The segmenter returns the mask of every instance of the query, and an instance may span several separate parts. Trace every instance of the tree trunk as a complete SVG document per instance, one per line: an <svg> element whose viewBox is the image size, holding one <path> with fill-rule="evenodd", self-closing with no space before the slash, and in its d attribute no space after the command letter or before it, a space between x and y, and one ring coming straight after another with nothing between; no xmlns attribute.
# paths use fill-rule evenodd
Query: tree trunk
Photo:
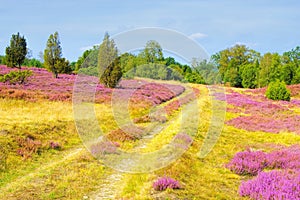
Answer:
<svg viewBox="0 0 300 200"><path fill-rule="evenodd" d="M54 78L58 78L58 73L57 72L53 72L53 76Z"/></svg>

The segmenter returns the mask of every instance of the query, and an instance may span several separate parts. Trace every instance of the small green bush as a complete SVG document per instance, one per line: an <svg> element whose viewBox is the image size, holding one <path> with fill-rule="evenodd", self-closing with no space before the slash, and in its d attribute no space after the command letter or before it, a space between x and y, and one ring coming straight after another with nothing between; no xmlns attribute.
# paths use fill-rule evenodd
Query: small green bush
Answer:
<svg viewBox="0 0 300 200"><path fill-rule="evenodd" d="M282 81L276 80L275 82L271 82L268 87L266 93L266 97L273 100L279 100L290 101L290 97L291 95L290 91L286 88L286 84Z"/></svg>
<svg viewBox="0 0 300 200"><path fill-rule="evenodd" d="M2 75L0 75L0 82L3 82L11 84L21 84L25 83L30 76L32 76L32 71L28 70L25 70L21 71L10 71L9 73Z"/></svg>

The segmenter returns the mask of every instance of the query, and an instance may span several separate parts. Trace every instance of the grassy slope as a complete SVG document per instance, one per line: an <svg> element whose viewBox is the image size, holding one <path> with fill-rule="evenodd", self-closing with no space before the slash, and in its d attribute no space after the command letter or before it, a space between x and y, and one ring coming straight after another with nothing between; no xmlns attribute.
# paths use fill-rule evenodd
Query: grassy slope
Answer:
<svg viewBox="0 0 300 200"><path fill-rule="evenodd" d="M1 128L0 139L2 145L15 150L10 152L7 162L7 170L0 173L0 199L80 199L84 196L88 196L93 191L97 191L106 177L113 172L94 159L80 144L80 140L76 132L72 116L72 108L70 103L54 102L43 101L34 103L27 102L20 100L12 100L0 99L0 120ZM120 183L119 197L129 199L239 199L237 191L241 178L223 167L233 156L237 152L243 150L248 146L258 146L265 143L295 144L300 142L300 137L294 134L285 133L277 134L244 131L225 125L221 136L212 152L205 159L199 159L197 155L207 131L211 115L211 105L206 87L199 85L193 85L201 90L201 95L198 100L201 111L201 120L198 133L191 148L179 159L171 165L154 173L134 175L125 174ZM34 155L32 159L25 161L14 152L17 147L16 136L24 137L29 134L33 135L45 144L51 140L60 142L64 147L61 151L51 150L43 150L40 155ZM184 189L161 192L153 191L151 185L156 178L165 175L177 179L183 184ZM174 129L181 123L177 121L162 134L157 135L147 146L146 151L152 151L159 148L173 137L175 133ZM95 108L101 120L113 121L112 115L99 113L109 108L102 105ZM115 124L112 123L111 127L106 127L107 131L115 128ZM227 118L233 117L228 113Z"/></svg>
<svg viewBox="0 0 300 200"><path fill-rule="evenodd" d="M300 139L299 135L288 133L275 134L259 132L249 132L225 125L218 141L211 153L207 157L200 159L196 156L201 146L210 122L211 111L210 109L211 103L208 97L208 92L204 86L196 86L203 92L198 101L198 104L201 110L201 121L197 135L191 148L176 162L170 166L160 170L153 174L127 175L126 183L122 195L130 199L240 199L237 192L241 177L236 175L224 167L224 164L228 162L236 152L241 151L250 146L253 147L257 146L262 147L258 144L272 143L289 145L299 143ZM171 190L163 192L157 192L152 189L151 185L156 178L162 176L169 176L178 180L183 184L184 189L180 190ZM154 139L152 144L149 145L149 149L153 150L162 143L166 143L174 135L171 127L169 134L159 135ZM232 114L228 113L226 118L230 118Z"/></svg>

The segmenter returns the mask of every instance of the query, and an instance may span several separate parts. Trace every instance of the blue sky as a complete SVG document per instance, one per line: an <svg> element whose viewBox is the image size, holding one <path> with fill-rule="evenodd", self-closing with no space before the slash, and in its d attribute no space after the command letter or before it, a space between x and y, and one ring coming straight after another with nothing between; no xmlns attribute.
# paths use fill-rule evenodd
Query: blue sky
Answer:
<svg viewBox="0 0 300 200"><path fill-rule="evenodd" d="M26 37L28 46L32 51L34 57L38 57L38 53L44 50L48 36L58 30L59 33L64 57L72 61L76 60L88 46L101 43L106 31L111 35L135 28L154 27L173 29L193 38L206 49L209 55L238 43L246 45L260 52L277 52L282 53L300 45L300 1L294 0L271 1L267 0L238 1L234 0L174 0L170 1L162 0L141 1L135 0L118 1L114 0L53 0L49 1L35 0L0 0L0 54L4 55L6 46L8 46L12 34L19 32Z"/></svg>

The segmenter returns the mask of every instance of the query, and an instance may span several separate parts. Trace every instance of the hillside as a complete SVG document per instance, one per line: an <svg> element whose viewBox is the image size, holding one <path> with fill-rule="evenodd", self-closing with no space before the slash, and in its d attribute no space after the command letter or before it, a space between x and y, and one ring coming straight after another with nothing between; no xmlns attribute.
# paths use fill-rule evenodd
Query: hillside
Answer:
<svg viewBox="0 0 300 200"><path fill-rule="evenodd" d="M246 199L250 198L257 199L261 196L267 199L272 198L295 199L299 198L300 172L300 85L291 85L292 98L290 102L270 100L264 97L265 89L239 89L226 87L226 99L218 86L208 86L196 84L186 84L173 81L156 81L145 79L122 80L118 88L108 89L101 85L96 85L94 110L100 127L113 149L103 149L104 143L94 153L92 146L86 148L85 137L77 133L72 102L73 88L76 76L61 74L57 80L47 70L36 68L21 68L32 70L34 75L23 85L0 83L0 142L1 146L0 191L0 199ZM171 164L149 173L140 173L136 174L121 172L108 167L104 161L96 159L100 152L113 157L120 151L148 153L160 150L167 144L172 143L175 137L182 146L176 146L183 154ZM214 112L213 105L226 105L225 122L220 135L208 135L216 137L216 144L206 157L199 159L199 151L207 139L207 133L215 123L211 120L214 115L222 117L225 112ZM112 102L114 98L128 100L129 119L134 123L130 126L120 127L116 120ZM178 180L179 189L155 190L154 183L161 178ZM12 69L0 65L0 74L6 73ZM190 129L195 123L195 117L199 119L196 125L197 131L192 135L194 129ZM152 131L154 127L158 128L154 135ZM271 180L274 184L268 185Z"/></svg>

